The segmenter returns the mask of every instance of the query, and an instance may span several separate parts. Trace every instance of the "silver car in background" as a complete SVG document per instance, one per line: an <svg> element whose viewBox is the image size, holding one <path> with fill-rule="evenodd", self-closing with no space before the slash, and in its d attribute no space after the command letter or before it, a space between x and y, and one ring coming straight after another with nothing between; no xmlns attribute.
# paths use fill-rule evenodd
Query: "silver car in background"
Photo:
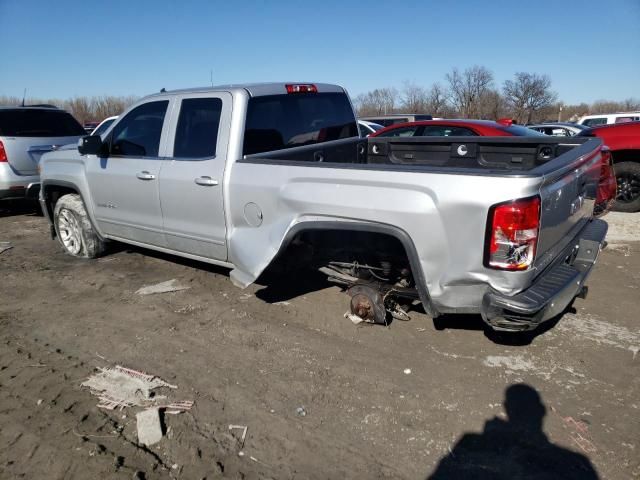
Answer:
<svg viewBox="0 0 640 480"><path fill-rule="evenodd" d="M39 158L45 153L54 150L63 145L77 142L86 132L73 116L67 112L51 106L33 106L31 107L0 107L0 199L13 198L37 197L40 179L38 169Z"/></svg>
<svg viewBox="0 0 640 480"><path fill-rule="evenodd" d="M527 125L528 128L541 133L552 136L568 137L573 136L588 128L587 126L569 122L548 122L539 124Z"/></svg>
<svg viewBox="0 0 640 480"><path fill-rule="evenodd" d="M363 120L358 120L358 127L360 132L360 136L364 138L382 129L386 127L376 123Z"/></svg>

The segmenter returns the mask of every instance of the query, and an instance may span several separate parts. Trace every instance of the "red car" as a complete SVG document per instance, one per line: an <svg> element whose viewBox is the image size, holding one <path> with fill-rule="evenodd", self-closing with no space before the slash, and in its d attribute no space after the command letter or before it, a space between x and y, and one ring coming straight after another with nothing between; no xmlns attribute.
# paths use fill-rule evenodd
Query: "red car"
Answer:
<svg viewBox="0 0 640 480"><path fill-rule="evenodd" d="M594 127L581 132L576 136L596 136L602 139L611 151L618 191L614 205L613 210L625 212L635 212L640 211L640 122L627 122Z"/></svg>
<svg viewBox="0 0 640 480"><path fill-rule="evenodd" d="M392 125L374 133L369 137L412 136L545 136L540 133L522 126L483 120L427 120L423 121L419 121Z"/></svg>

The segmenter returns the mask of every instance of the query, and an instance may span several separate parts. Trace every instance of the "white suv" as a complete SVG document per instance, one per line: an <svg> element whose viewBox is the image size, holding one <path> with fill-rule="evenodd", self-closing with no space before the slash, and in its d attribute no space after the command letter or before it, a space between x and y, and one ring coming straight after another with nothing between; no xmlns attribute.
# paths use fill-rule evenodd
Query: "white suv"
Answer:
<svg viewBox="0 0 640 480"><path fill-rule="evenodd" d="M39 189L39 181L38 164L42 154L54 150L63 145L77 143L79 138L87 134L84 129L71 114L57 108L48 107L0 107L0 199L11 198L37 197Z"/></svg>
<svg viewBox="0 0 640 480"><path fill-rule="evenodd" d="M640 112L619 112L621 113L607 114L600 114L588 115L581 117L577 123L583 125L591 127L600 125L629 122L630 121L640 121Z"/></svg>

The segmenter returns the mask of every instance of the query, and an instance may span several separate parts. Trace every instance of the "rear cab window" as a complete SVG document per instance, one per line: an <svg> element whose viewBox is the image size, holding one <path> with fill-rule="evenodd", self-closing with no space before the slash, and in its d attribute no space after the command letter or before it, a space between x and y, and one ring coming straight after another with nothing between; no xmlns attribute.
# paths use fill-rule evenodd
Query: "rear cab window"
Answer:
<svg viewBox="0 0 640 480"><path fill-rule="evenodd" d="M342 139L359 136L358 126L348 97L343 93L300 93L296 94L274 95L253 97L249 99L245 127L243 154L248 155Z"/></svg>
<svg viewBox="0 0 640 480"><path fill-rule="evenodd" d="M86 131L72 115L65 111L52 108L50 109L37 109L25 108L23 109L0 109L0 135L10 137L55 137L82 136L86 135Z"/></svg>

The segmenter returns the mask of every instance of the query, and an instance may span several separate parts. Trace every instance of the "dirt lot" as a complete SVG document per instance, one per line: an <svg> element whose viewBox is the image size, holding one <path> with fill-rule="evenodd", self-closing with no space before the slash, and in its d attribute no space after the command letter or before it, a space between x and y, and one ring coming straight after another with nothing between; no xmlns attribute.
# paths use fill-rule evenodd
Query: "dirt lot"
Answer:
<svg viewBox="0 0 640 480"><path fill-rule="evenodd" d="M231 285L225 270L123 246L97 261L82 261L66 256L48 234L46 222L24 205L0 205L0 239L14 246L0 255L0 478L187 478L341 479L346 478L536 478L624 479L640 477L640 332L639 324L640 242L637 216L616 216L611 248L604 251L591 281L589 298L575 301L574 310L535 335L507 337L486 333L478 316L460 316L434 320L415 312L409 322L395 322L388 328L373 326L357 327L343 317L348 299L337 289L314 278L304 281L283 278L272 286L255 285L243 292ZM169 393L172 399L196 401L191 412L165 418L167 433L161 442L148 448L137 444L135 410L106 411L96 408L97 399L79 384L97 368L117 364L153 373L180 388ZM144 296L134 293L141 287L172 279L191 287L181 292ZM228 430L230 423L249 426L242 456L237 432Z"/></svg>

